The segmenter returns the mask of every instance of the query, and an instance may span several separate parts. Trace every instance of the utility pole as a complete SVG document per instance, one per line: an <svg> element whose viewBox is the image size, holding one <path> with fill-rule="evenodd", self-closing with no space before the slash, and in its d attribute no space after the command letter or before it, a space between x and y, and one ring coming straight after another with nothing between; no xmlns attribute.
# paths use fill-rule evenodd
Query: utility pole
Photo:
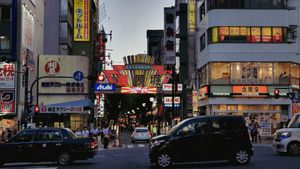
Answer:
<svg viewBox="0 0 300 169"><path fill-rule="evenodd" d="M29 100L28 95L28 80L29 76L28 61L29 50L27 48L26 51L26 56L25 63L24 67L25 65L25 70L23 75L23 79L24 91L25 92L24 95L24 100L25 98L24 103L24 128L27 128L27 124L29 119L28 120L29 116L29 103L28 98Z"/></svg>

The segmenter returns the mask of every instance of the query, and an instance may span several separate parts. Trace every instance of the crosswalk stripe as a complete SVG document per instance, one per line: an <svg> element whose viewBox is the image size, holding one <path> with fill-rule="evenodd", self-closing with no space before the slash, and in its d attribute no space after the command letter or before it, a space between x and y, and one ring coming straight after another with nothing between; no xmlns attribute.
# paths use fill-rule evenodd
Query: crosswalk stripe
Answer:
<svg viewBox="0 0 300 169"><path fill-rule="evenodd" d="M127 145L127 148L134 148L134 145Z"/></svg>
<svg viewBox="0 0 300 169"><path fill-rule="evenodd" d="M145 147L145 145L143 144L138 144L138 147Z"/></svg>

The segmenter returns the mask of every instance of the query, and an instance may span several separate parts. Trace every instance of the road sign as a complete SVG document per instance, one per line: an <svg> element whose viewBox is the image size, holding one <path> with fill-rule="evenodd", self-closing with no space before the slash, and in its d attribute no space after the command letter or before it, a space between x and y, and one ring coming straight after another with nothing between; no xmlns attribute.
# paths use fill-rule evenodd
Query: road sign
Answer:
<svg viewBox="0 0 300 169"><path fill-rule="evenodd" d="M74 71L73 78L77 81L82 81L84 76L83 74L84 73L80 71L76 71L75 73Z"/></svg>

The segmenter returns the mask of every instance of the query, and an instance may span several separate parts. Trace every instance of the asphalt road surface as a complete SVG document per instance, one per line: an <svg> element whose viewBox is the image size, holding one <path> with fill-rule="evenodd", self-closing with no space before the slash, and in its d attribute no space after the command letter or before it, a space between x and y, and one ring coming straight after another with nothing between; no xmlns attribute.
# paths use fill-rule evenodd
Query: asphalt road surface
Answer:
<svg viewBox="0 0 300 169"><path fill-rule="evenodd" d="M95 157L86 161L77 161L72 165L63 167L58 165L55 163L44 163L34 164L30 163L8 164L4 165L3 168L12 169L77 169L151 169L156 168L149 163L148 154L148 144L142 143L137 143L128 145L122 148L113 148L106 150L100 149ZM186 169L251 169L300 169L300 156L295 157L278 155L277 153L273 151L270 145L265 144L263 145L259 144L254 146L255 150L255 154L248 165L242 166L236 165L226 162L215 162L191 164L179 164L171 167L171 168Z"/></svg>

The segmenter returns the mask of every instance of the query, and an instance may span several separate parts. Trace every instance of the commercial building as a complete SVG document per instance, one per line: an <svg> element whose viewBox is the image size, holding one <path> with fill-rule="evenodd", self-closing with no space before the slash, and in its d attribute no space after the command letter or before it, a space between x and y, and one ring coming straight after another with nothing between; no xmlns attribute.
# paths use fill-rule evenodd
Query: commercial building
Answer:
<svg viewBox="0 0 300 169"><path fill-rule="evenodd" d="M234 1L226 0L206 0L198 3L196 38L195 44L196 50L197 87L199 95L198 105L200 115L225 115L229 114L245 116L247 121L254 120L258 121L262 129L262 135L269 135L275 131L279 126L281 121L285 121L292 116L294 109L298 108L298 104L292 104L291 100L288 96L289 89L299 89L299 65L300 61L299 56L300 51L299 28L299 8L300 2L297 0L238 0ZM280 98L274 99L274 89L280 89Z"/></svg>
<svg viewBox="0 0 300 169"><path fill-rule="evenodd" d="M26 100L28 100L28 86L35 78L37 73L36 68L36 64L37 56L43 53L43 43L44 21L44 0L39 1L31 0L5 0L0 2L0 59L0 92L1 96L0 125L5 128L19 128L24 123L25 119L29 114L26 110ZM35 95L36 91L33 91L33 95Z"/></svg>
<svg viewBox="0 0 300 169"><path fill-rule="evenodd" d="M93 121L94 117L91 101L95 97L90 89L93 89L93 78L88 81L88 77L95 74L96 68L94 61L96 53L96 47L98 27L98 0L87 0L83 1L77 0L47 0L45 7L45 39L44 44L45 50L44 55L40 56L39 61L39 69L40 71L39 78L50 75L55 78L44 78L39 81L39 85L37 103L40 107L40 111L36 116L37 121L48 126L61 127L67 127L71 126L73 130L86 126ZM51 83L51 81L56 83Z"/></svg>

